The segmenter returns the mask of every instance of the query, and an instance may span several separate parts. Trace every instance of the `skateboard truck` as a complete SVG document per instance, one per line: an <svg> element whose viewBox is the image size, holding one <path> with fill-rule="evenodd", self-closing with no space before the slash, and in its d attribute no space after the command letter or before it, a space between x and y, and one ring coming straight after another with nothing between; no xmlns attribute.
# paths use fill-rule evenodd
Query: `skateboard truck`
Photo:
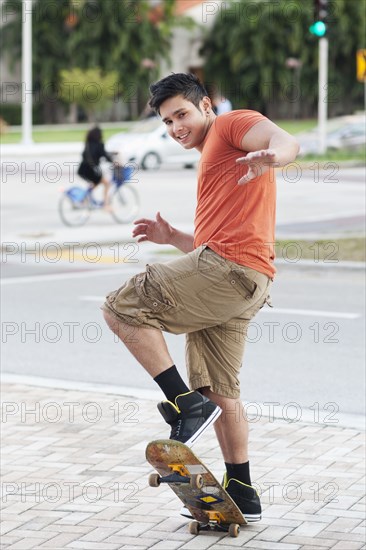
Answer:
<svg viewBox="0 0 366 550"><path fill-rule="evenodd" d="M194 535L198 535L200 531L217 530L228 532L230 537L237 538L240 532L240 524L232 523L226 526L222 521L223 519L220 513L214 512L208 512L209 520L207 524L204 524L200 522L195 520L189 523L189 530L190 534Z"/></svg>
<svg viewBox="0 0 366 550"><path fill-rule="evenodd" d="M230 497L219 482L206 466L192 451L189 447L175 440L157 440L149 443L146 449L146 459L157 471L149 475L149 485L156 488L163 483L166 483L189 511L193 520L189 524L189 532L194 535L198 535L200 531L219 531L228 533L232 537L238 537L240 530L240 526L248 523L236 504Z"/></svg>
<svg viewBox="0 0 366 550"><path fill-rule="evenodd" d="M189 474L188 470L181 464L169 464L169 467L173 473L165 476L161 476L155 472L149 475L149 486L154 487L158 487L161 483L176 484L189 483L192 488L202 488L203 484L203 478L201 474ZM240 525L235 523L225 525L225 519L220 512L207 510L208 522L205 524L196 520L189 523L189 534L198 535L199 531L220 530L228 532L231 537L238 537L240 530Z"/></svg>
<svg viewBox="0 0 366 550"><path fill-rule="evenodd" d="M201 474L190 474L188 470L184 466L180 464L169 464L168 466L173 473L169 475L164 476L154 473L149 476L149 485L152 487L158 487L162 483L174 484L189 483L192 488L197 488L199 489L203 487L203 478Z"/></svg>

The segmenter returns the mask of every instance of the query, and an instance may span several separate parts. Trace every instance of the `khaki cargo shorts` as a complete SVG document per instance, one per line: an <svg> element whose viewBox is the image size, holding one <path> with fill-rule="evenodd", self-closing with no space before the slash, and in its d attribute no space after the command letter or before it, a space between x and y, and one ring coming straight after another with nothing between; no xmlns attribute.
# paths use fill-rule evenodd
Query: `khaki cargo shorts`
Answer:
<svg viewBox="0 0 366 550"><path fill-rule="evenodd" d="M221 257L206 246L201 246L193 251L170 262L147 265L145 272L138 274L125 283L121 288L108 294L103 308L121 322L132 326L131 330L138 339L138 329L144 326L175 334L186 333L186 362L191 390L209 386L214 393L231 398L238 398L240 394L239 372L241 367L247 329L250 321L269 298L271 278L250 268L244 267Z"/></svg>

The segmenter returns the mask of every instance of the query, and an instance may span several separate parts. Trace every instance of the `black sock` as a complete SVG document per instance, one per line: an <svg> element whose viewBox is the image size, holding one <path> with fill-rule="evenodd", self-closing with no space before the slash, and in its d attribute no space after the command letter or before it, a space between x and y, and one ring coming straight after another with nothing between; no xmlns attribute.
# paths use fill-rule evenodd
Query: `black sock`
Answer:
<svg viewBox="0 0 366 550"><path fill-rule="evenodd" d="M172 366L154 378L154 381L158 384L168 400L174 403L176 396L189 392L190 390L185 383L181 377L175 365Z"/></svg>
<svg viewBox="0 0 366 550"><path fill-rule="evenodd" d="M225 462L227 473L227 479L233 478L246 484L251 485L249 462L239 464L230 464Z"/></svg>

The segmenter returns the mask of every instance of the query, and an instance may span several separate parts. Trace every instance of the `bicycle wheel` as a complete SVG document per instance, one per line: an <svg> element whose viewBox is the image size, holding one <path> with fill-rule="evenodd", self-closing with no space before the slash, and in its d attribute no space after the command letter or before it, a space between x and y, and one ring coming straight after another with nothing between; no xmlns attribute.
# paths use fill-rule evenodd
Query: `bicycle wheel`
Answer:
<svg viewBox="0 0 366 550"><path fill-rule="evenodd" d="M134 219L139 212L140 202L138 192L130 184L126 183L115 189L111 197L112 216L117 223L128 223Z"/></svg>
<svg viewBox="0 0 366 550"><path fill-rule="evenodd" d="M91 206L89 197L86 191L81 188L72 188L61 195L58 208L61 220L66 226L83 226L89 218L91 210Z"/></svg>

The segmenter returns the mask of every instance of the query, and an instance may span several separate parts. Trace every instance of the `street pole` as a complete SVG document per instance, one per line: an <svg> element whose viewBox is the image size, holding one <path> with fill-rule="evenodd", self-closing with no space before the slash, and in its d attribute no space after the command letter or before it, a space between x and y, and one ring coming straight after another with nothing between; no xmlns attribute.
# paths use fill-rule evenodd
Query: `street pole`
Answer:
<svg viewBox="0 0 366 550"><path fill-rule="evenodd" d="M318 117L319 139L319 153L324 154L327 148L326 143L327 121L327 95L328 73L328 38L322 37L319 41L319 79L318 86L319 84L318 97Z"/></svg>
<svg viewBox="0 0 366 550"><path fill-rule="evenodd" d="M28 145L33 143L32 136L32 0L22 0L22 145Z"/></svg>

